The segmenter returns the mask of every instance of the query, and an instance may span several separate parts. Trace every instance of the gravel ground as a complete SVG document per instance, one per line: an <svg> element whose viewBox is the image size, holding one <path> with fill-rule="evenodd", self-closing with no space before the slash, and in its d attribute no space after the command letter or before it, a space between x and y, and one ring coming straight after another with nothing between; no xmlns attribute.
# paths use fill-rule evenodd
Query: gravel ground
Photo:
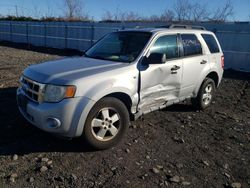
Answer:
<svg viewBox="0 0 250 188"><path fill-rule="evenodd" d="M194 111L189 101L169 107L163 110L150 113L131 123L126 137L123 142L116 147L105 151L93 151L84 143L77 139L69 141L59 139L35 128L25 121L18 112L15 99L15 92L18 85L18 79L23 69L29 65L52 59L61 58L62 54L54 55L50 51L33 49L33 51L4 46L0 46L0 182L0 187L151 187L246 187L250 187L250 82L250 75L227 71L212 106L205 111Z"/></svg>

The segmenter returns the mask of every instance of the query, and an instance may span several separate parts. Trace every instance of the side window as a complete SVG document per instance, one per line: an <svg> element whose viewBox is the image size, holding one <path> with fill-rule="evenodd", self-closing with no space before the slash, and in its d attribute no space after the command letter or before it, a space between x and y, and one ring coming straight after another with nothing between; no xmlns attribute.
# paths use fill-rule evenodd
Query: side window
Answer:
<svg viewBox="0 0 250 188"><path fill-rule="evenodd" d="M184 56L189 56L202 54L202 49L201 44L197 38L194 34L182 34L181 37L183 46Z"/></svg>
<svg viewBox="0 0 250 188"><path fill-rule="evenodd" d="M152 53L157 53L166 54L166 58L168 59L177 58L179 57L177 41L177 35L164 35L166 36L159 37L151 48L150 51Z"/></svg>
<svg viewBox="0 0 250 188"><path fill-rule="evenodd" d="M215 39L212 35L208 34L202 34L202 36L206 43L211 53L216 53L220 52L219 47Z"/></svg>

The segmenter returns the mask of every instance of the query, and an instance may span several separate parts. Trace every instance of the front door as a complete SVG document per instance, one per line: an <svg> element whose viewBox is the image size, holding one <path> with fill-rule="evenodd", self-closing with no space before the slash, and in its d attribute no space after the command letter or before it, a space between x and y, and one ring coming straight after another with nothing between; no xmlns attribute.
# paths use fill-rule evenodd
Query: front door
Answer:
<svg viewBox="0 0 250 188"><path fill-rule="evenodd" d="M164 35L157 38L150 49L149 54L155 53L166 54L166 62L162 64L153 64L156 62L151 62L147 65L141 65L140 70L140 76L141 82L139 95L140 99L139 107L142 111L146 111L154 109L163 105L170 101L172 101L178 98L181 85L182 77L182 61L179 57L179 49L178 44L177 35L173 34L174 35Z"/></svg>

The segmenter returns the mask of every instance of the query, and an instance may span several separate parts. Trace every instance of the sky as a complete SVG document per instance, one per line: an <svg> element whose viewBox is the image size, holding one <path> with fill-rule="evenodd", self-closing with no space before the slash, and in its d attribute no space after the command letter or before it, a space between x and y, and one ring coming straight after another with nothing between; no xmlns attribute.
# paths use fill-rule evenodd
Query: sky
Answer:
<svg viewBox="0 0 250 188"><path fill-rule="evenodd" d="M173 9L175 0L83 0L84 4L84 10L89 16L95 20L99 21L107 10L113 13L118 11L121 12L133 11L141 16L159 15L166 9ZM64 0L0 0L0 15L4 16L7 15L21 15L35 17L52 16L57 17L63 15ZM234 8L234 16L229 19L232 21L250 21L250 0L231 0L232 4ZM199 2L205 4L209 10L215 10L219 7L222 7L227 0L189 0L192 2Z"/></svg>

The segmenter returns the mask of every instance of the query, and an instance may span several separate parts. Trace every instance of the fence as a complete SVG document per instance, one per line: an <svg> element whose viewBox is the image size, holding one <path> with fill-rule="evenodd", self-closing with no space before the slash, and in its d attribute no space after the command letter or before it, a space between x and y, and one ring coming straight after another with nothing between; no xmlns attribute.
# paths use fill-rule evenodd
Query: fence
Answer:
<svg viewBox="0 0 250 188"><path fill-rule="evenodd" d="M85 50L91 46L94 42L107 33L127 28L133 28L137 26L142 27L153 27L165 25L167 24L162 22L154 23L150 22L148 23L144 22L118 23L95 23L73 22L24 22L4 21L0 21L0 40L31 44L37 46L41 46L57 48L64 48L81 50ZM208 29L215 32L220 42L225 55L225 68L231 68L237 70L246 71L250 72L250 24L220 24L198 23Z"/></svg>
<svg viewBox="0 0 250 188"><path fill-rule="evenodd" d="M119 30L119 28L105 27L98 27L98 32L96 32L97 28L94 27L94 25L87 26L61 25L44 24L24 23L15 23L11 22L7 23L0 23L0 40L4 40L8 41L31 44L37 46L43 46L47 47L71 49L84 50L90 47L95 41L106 33ZM104 32L99 32L102 30Z"/></svg>

